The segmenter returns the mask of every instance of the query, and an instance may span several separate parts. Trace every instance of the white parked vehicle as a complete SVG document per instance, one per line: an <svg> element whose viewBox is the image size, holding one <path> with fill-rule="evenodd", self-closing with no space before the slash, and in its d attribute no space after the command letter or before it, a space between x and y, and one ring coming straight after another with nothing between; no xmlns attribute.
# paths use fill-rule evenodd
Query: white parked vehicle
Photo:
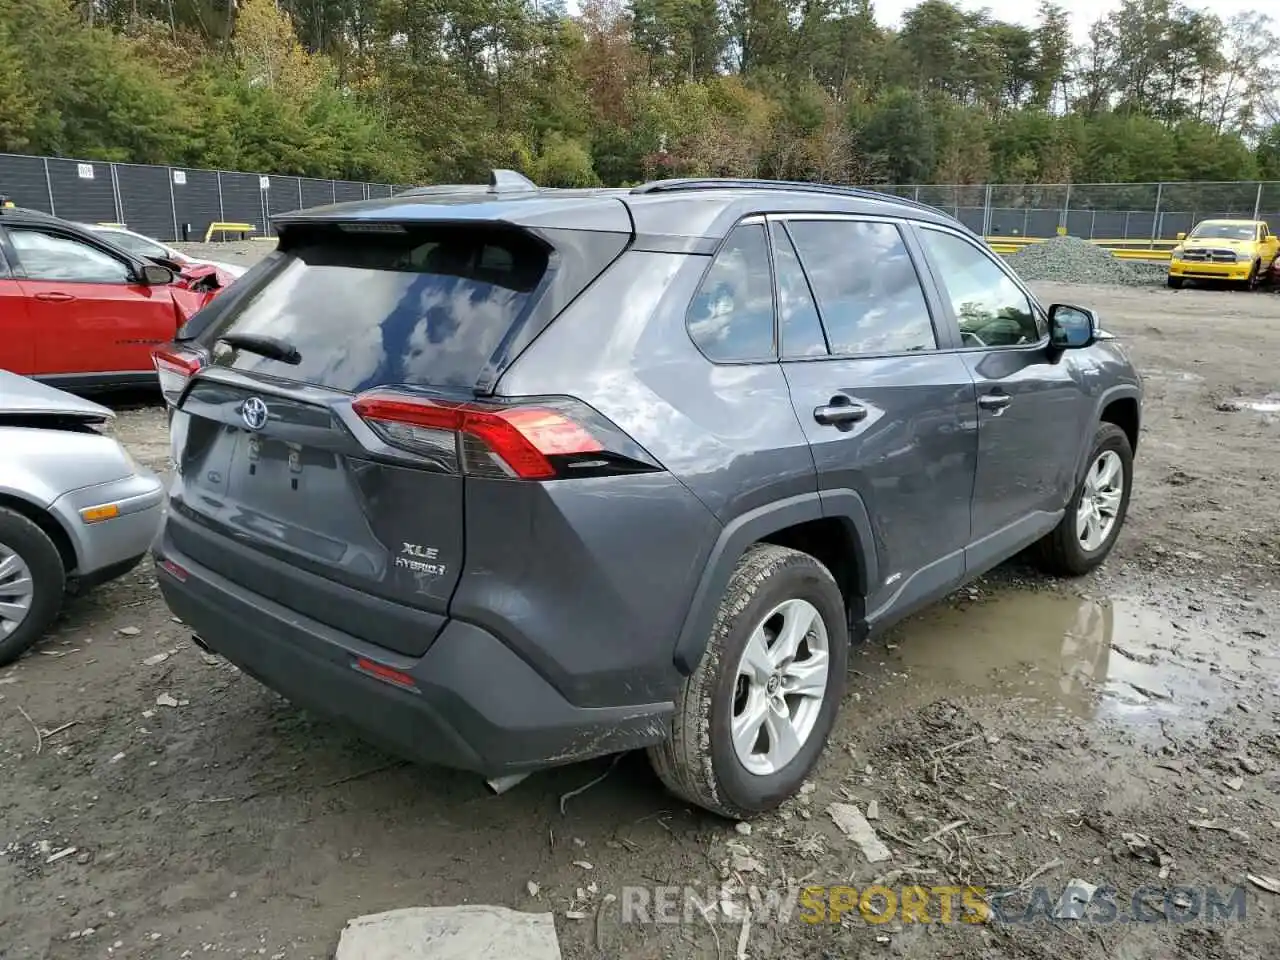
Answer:
<svg viewBox="0 0 1280 960"><path fill-rule="evenodd" d="M162 480L133 459L119 442L97 429L115 416L111 410L90 401L0 369L0 446L6 451L0 461L0 666L17 659L53 622L69 589L78 590L116 578L131 570L147 552L163 517Z"/></svg>
<svg viewBox="0 0 1280 960"><path fill-rule="evenodd" d="M150 258L158 257L174 261L182 265L211 265L237 278L247 271L247 267L226 262L191 257L172 247L159 241L123 227L98 224L81 223L81 226L107 239L135 255Z"/></svg>

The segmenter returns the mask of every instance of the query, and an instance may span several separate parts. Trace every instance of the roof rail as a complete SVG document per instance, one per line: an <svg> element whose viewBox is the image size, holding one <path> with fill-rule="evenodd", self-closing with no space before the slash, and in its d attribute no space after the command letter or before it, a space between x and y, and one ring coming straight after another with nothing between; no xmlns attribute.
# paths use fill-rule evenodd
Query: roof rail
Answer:
<svg viewBox="0 0 1280 960"><path fill-rule="evenodd" d="M916 200L864 188L798 181L785 181L744 178L679 178L654 181L632 188L631 194L643 194L689 190L730 189L739 188L771 189L801 192L811 192L867 199L890 199L905 205L945 214L938 208Z"/></svg>
<svg viewBox="0 0 1280 960"><path fill-rule="evenodd" d="M488 188L482 185L468 184L436 184L409 188L393 195L397 197L453 194L461 192L470 192L474 193L487 192Z"/></svg>

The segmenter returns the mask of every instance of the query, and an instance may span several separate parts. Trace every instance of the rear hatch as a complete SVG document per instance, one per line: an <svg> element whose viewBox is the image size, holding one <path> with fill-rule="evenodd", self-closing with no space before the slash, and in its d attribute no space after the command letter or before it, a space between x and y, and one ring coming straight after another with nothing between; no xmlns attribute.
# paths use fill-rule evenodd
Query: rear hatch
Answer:
<svg viewBox="0 0 1280 960"><path fill-rule="evenodd" d="M442 625L464 561L464 458L476 469L508 469L500 458L485 459L514 427L475 402L523 344L622 250L630 234L602 232L586 243L581 231L529 230L502 223L302 222L283 229L275 260L196 318L205 326L157 362L166 396L177 405L173 431L178 464L167 534L178 551L235 583L356 637L411 656L424 652Z"/></svg>

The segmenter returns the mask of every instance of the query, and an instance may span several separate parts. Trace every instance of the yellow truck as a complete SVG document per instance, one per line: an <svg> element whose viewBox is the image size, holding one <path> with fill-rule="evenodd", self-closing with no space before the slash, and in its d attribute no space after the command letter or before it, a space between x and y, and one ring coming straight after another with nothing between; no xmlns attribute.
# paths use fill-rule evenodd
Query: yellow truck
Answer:
<svg viewBox="0 0 1280 960"><path fill-rule="evenodd" d="M1181 288L1186 280L1207 279L1241 283L1252 289L1267 277L1280 247L1280 238L1272 234L1266 222L1255 220L1202 220L1187 234L1177 234L1178 245L1172 249L1167 282L1170 288Z"/></svg>

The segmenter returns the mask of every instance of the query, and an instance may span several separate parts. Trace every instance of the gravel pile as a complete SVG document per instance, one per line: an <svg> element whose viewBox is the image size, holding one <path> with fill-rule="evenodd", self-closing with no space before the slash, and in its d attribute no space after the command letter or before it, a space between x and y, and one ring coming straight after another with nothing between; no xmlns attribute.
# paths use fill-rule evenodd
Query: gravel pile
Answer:
<svg viewBox="0 0 1280 960"><path fill-rule="evenodd" d="M1108 251L1085 240L1069 236L1052 238L1039 243L1031 244L1016 253L1005 256L1024 280L1096 284L1145 285L1164 282L1167 270L1163 264L1122 260L1115 257Z"/></svg>

